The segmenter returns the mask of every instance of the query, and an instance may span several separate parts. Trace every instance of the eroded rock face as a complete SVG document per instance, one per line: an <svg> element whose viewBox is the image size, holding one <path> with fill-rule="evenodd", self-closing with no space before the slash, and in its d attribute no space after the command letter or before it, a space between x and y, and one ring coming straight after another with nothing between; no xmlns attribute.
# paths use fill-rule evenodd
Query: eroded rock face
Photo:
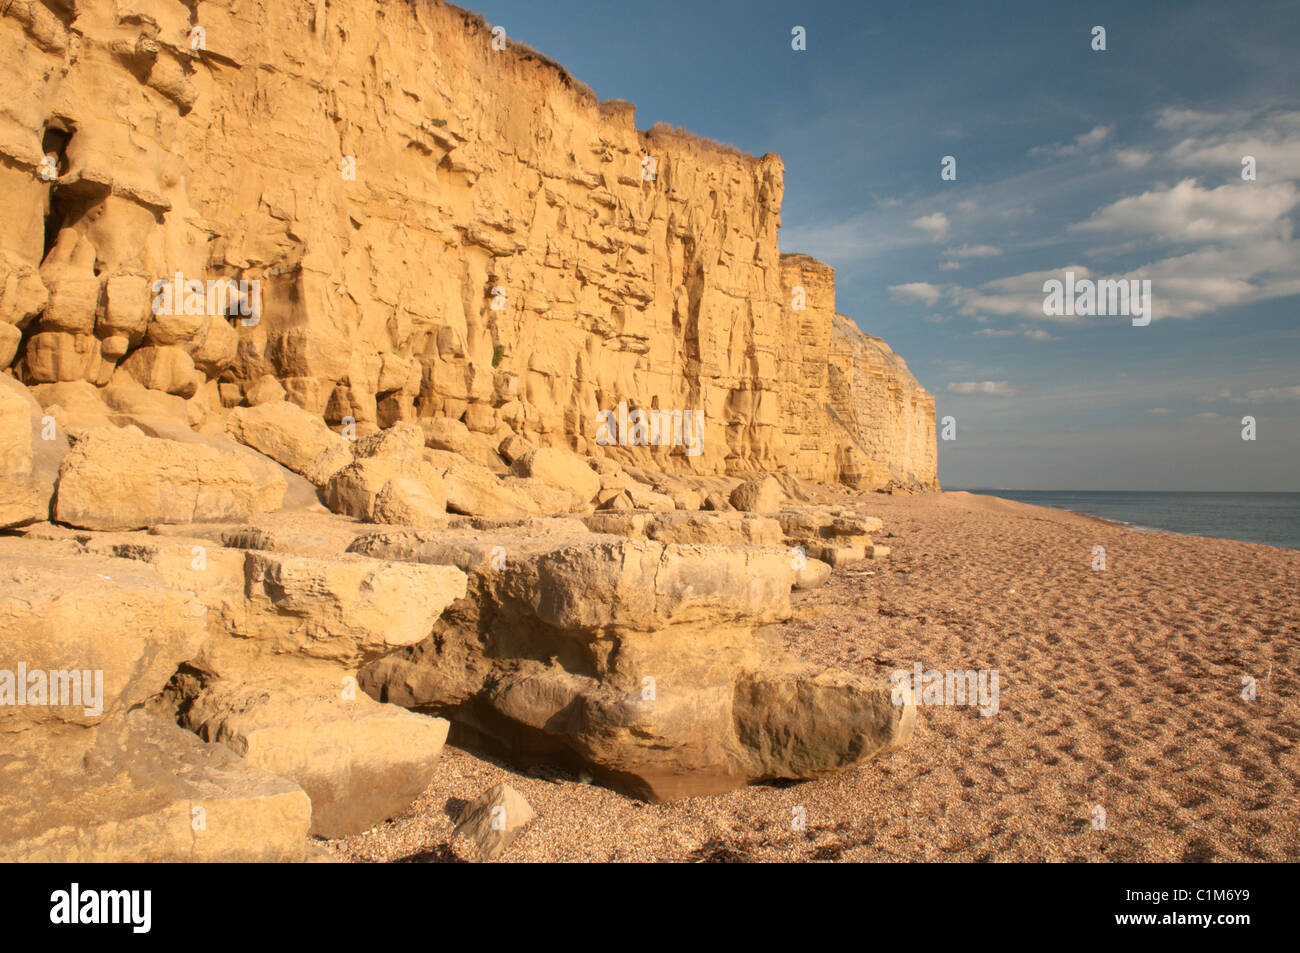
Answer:
<svg viewBox="0 0 1300 953"><path fill-rule="evenodd" d="M892 351L835 316L833 271L811 259L778 252L784 166L774 154L756 158L664 127L638 132L630 103L600 101L562 68L514 42L499 52L483 19L437 0L416 4L332 3L328 29L277 3L209 4L192 15L175 2L140 0L126 16L109 0L78 0L75 17L54 16L42 3L10 3L0 17L0 55L12 104L0 117L0 361L27 383L85 382L99 388L133 386L170 398L197 424L242 404L255 410L284 398L333 427L355 426L358 435L414 419L447 421L428 430L432 445L493 469L503 444L601 455L663 471L742 475L787 467L802 477L870 486L934 484L933 404ZM601 410L665 414L665 441L598 441ZM265 451L320 486L332 474L313 457L295 464ZM395 82L366 85L377 43L386 41L384 69ZM279 78L271 92L260 81L269 70Z"/></svg>
<svg viewBox="0 0 1300 953"><path fill-rule="evenodd" d="M777 252L783 166L664 128L638 132L630 104L599 101L558 66L517 45L496 52L483 20L447 4L331 3L324 22L268 0L235 5L79 0L77 5L17 2L0 9L0 57L9 95L0 118L0 528L41 524L62 542L0 540L0 641L12 665L103 670L102 710L0 707L3 774L54 792L40 810L0 792L5 856L28 859L300 859L306 832L351 832L403 807L427 781L447 731L444 721L340 693L356 673L374 697L454 718L458 731L518 755L570 758L616 787L653 799L719 791L762 777L818 777L890 750L908 737L914 710L889 704L889 687L799 665L754 638L754 627L786 617L790 587L823 584L826 567L884 553L869 522L807 509L795 476L865 488L934 486L933 403L890 349L835 314L833 271L811 259ZM655 420L657 440L599 439L601 412L628 406L633 428ZM365 84L381 46L388 83ZM183 719L193 733L153 719L140 705ZM192 826L194 805L209 810L206 837ZM374 534L357 521L420 527ZM270 519L292 509L317 519Z"/></svg>
<svg viewBox="0 0 1300 953"><path fill-rule="evenodd" d="M248 766L296 782L311 799L311 833L323 837L337 837L361 832L400 812L428 786L450 727L445 720L413 713L396 706L379 704L356 690L355 680L340 678L335 668L282 658L265 660L234 678L216 678L196 689L183 705L181 723L208 742L219 742L241 756Z"/></svg>
<svg viewBox="0 0 1300 953"><path fill-rule="evenodd" d="M363 668L360 685L377 699L447 715L464 737L493 746L516 758L549 757L581 764L603 782L640 797L663 799L728 790L757 779L820 777L894 749L910 736L914 709L893 704L889 685L799 665L754 637L754 627L787 618L795 571L788 552L774 548L684 544L567 531L555 525L531 533L523 526L506 538L462 530L382 533L358 538L350 549L376 558L456 565L470 577L467 598L449 607L431 638Z"/></svg>

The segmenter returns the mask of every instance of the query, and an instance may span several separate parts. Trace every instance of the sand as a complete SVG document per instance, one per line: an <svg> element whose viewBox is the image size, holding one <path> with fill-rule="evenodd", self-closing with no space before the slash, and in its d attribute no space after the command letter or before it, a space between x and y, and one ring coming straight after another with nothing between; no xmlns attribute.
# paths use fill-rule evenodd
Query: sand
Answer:
<svg viewBox="0 0 1300 953"><path fill-rule="evenodd" d="M526 773L448 746L432 784L409 811L368 833L323 844L340 860L458 860L473 856L463 843L449 844L453 817L463 803L499 780L515 786L539 814L503 861L1300 861L1300 551L1138 530L1074 514L961 492L916 496L867 496L857 508L883 519L891 557L836 571L824 589L795 595L795 619L766 633L803 657L868 675L913 668L999 671L998 713L986 718L973 706L925 706L910 744L893 755L823 781L758 785L723 795L658 805L637 802L543 765ZM1255 700L1243 699L1243 675L1255 678ZM1106 569L1093 570L1095 546L1105 547Z"/></svg>

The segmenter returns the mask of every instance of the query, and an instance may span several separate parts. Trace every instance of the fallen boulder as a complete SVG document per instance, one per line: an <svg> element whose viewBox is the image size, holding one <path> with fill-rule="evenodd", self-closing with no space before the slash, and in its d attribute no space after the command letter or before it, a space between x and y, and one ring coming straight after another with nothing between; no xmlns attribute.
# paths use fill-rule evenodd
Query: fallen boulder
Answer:
<svg viewBox="0 0 1300 953"><path fill-rule="evenodd" d="M55 520L72 526L96 530L122 530L143 528L153 524L248 520L257 509L258 489L253 475L238 455L209 447L147 437L135 427L121 428L90 428L77 437L60 466L53 510Z"/></svg>
<svg viewBox="0 0 1300 953"><path fill-rule="evenodd" d="M250 766L296 782L311 799L311 834L335 838L364 831L403 810L428 786L447 735L448 722L376 702L356 689L356 681L332 667L292 659L259 659L256 668L203 683L181 704L181 723L206 741L225 744Z"/></svg>

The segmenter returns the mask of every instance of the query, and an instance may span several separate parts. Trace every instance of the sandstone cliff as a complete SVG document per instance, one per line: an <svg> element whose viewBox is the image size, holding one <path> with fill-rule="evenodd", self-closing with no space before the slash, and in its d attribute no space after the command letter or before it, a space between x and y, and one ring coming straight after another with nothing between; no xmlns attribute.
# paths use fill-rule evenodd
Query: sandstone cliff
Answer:
<svg viewBox="0 0 1300 953"><path fill-rule="evenodd" d="M670 129L636 130L631 104L600 101L556 64L512 40L500 50L483 19L437 0L308 2L135 0L15 0L0 11L0 48L7 92L0 110L0 360L47 402L67 396L37 386L88 380L119 406L140 386L168 396L194 426L217 429L227 409L281 394L337 427L352 418L359 434L418 417L459 419L493 448L510 435L664 471L735 475L787 468L798 476L864 487L935 486L933 402L889 348L835 315L833 271L810 258L778 253L783 166L775 154L755 158ZM597 414L622 402L633 408L704 411L705 434L698 457L671 447L597 447ZM195 314L158 313L155 281L242 279L244 291ZM803 287L807 308L794 308L795 286Z"/></svg>

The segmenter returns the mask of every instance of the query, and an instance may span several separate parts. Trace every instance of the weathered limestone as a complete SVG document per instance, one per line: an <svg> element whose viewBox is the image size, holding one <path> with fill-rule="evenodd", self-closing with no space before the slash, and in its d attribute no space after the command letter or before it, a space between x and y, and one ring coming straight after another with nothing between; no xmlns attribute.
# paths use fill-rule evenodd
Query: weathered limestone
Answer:
<svg viewBox="0 0 1300 953"><path fill-rule="evenodd" d="M781 526L775 519L740 512L710 513L675 512L654 514L639 512L614 514L597 513L583 519L591 531L622 536L646 538L666 543L689 543L740 546L781 546L783 541Z"/></svg>
<svg viewBox="0 0 1300 953"><path fill-rule="evenodd" d="M427 788L450 727L445 720L412 713L396 706L379 704L357 690L354 678L339 675L337 668L280 658L259 661L254 669L242 671L234 678L216 678L196 688L182 707L182 723L206 741L222 743L241 756L247 765L296 782L311 799L311 833L326 838L358 833L398 813Z"/></svg>
<svg viewBox="0 0 1300 953"><path fill-rule="evenodd" d="M542 448L527 452L512 464L513 472L522 477L539 479L554 486L570 492L581 502L589 502L601 488L600 478L582 458L556 448Z"/></svg>
<svg viewBox="0 0 1300 953"><path fill-rule="evenodd" d="M401 422L430 421L429 444L496 471L537 449L563 449L672 473L748 475L787 468L801 477L862 487L934 485L933 403L892 351L835 314L833 270L811 259L778 251L784 169L776 155L755 157L664 127L637 131L633 105L601 101L559 66L512 42L499 52L483 19L437 0L414 5L335 2L327 29L267 0L203 10L204 49L190 49L191 18L160 0L142 0L128 17L107 0L78 0L75 17L54 16L43 4L12 3L0 17L0 56L17 105L0 116L0 175L8 200L0 211L0 362L29 384L84 381L98 387L127 381L183 402L193 423L242 403L253 409L286 400L337 428L351 420L360 436ZM666 442L598 442L599 412L624 406L668 420ZM369 74L378 37L392 37L383 69L401 82L358 86L346 78ZM191 281L228 290L230 280L244 284L221 296L190 293ZM302 461L300 471L320 487L331 476ZM281 79L270 94L258 82L270 69ZM321 95L340 101L337 109L317 109ZM157 280L184 283L157 294ZM700 412L702 432L683 426ZM41 174L53 154L57 175Z"/></svg>
<svg viewBox="0 0 1300 953"><path fill-rule="evenodd" d="M93 428L78 436L61 465L53 511L55 520L86 529L119 530L143 528L155 523L175 523L248 519L257 510L258 490L254 477L237 454L206 447L147 437L135 427L125 428Z"/></svg>
<svg viewBox="0 0 1300 953"><path fill-rule="evenodd" d="M515 44L498 52L482 19L445 4L331 3L325 20L262 0L235 5L79 2L0 4L0 57L10 95L0 122L0 524L61 540L0 540L0 653L53 670L103 670L103 697L93 705L0 707L3 776L51 792L38 809L0 792L0 854L31 859L301 859L305 834L354 832L400 810L429 782L448 723L375 701L376 697L454 718L457 732L521 758L557 755L638 796L662 798L722 790L760 778L815 778L892 749L907 738L915 712L888 703L888 687L796 664L753 636L755 627L787 617L790 588L823 585L832 566L888 552L870 539L880 525L812 506L795 477L872 489L934 486L933 403L891 350L835 314L833 271L809 258L778 253L784 166L665 128L637 131L631 105L600 102L560 67ZM460 830L495 857L524 822L482 831L483 810L515 804L501 789L467 813ZM598 440L599 411L625 407L656 422L656 439ZM181 720L211 745L138 708ZM358 521L415 528L377 534ZM191 826L193 806L207 809L207 829ZM345 695L354 673L372 695ZM206 45L189 46L197 17Z"/></svg>
<svg viewBox="0 0 1300 953"><path fill-rule="evenodd" d="M832 572L832 567L827 563L815 558L807 559L803 561L802 567L796 567L794 589L805 590L819 588L827 582Z"/></svg>
<svg viewBox="0 0 1300 953"><path fill-rule="evenodd" d="M141 710L119 715L82 738L0 749L0 773L23 783L0 786L0 862L138 862L303 861L312 807L307 795L293 782L254 768L223 746L205 744L193 734L154 714Z"/></svg>
<svg viewBox="0 0 1300 953"><path fill-rule="evenodd" d="M245 594L248 601L247 617L239 627L239 634L265 642L277 652L355 664L427 638L443 609L466 594L466 574L451 566L388 563L352 556L320 558L251 551L245 554Z"/></svg>
<svg viewBox="0 0 1300 953"><path fill-rule="evenodd" d="M360 685L377 699L447 715L460 735L519 758L548 757L579 763L604 782L638 796L660 799L723 791L763 777L818 777L896 748L909 736L913 708L892 704L889 685L799 666L753 636L754 627L787 618L794 572L789 554L782 549L666 543L608 535L537 531L522 527L506 536L463 530L382 533L356 539L351 550L377 558L457 565L469 576L468 597L449 607L430 638L362 668ZM789 711L766 719L757 702L784 695Z"/></svg>
<svg viewBox="0 0 1300 953"><path fill-rule="evenodd" d="M762 475L745 481L731 493L729 501L736 510L760 513L773 513L779 510L784 498L784 494L780 485L774 478L768 475Z"/></svg>
<svg viewBox="0 0 1300 953"><path fill-rule="evenodd" d="M871 535L883 528L879 518L860 516L850 511L813 507L783 509L778 516L788 546L801 548L809 559L820 561L836 568L868 558L883 558L888 555L888 547L872 546ZM877 556L876 550L884 551Z"/></svg>
<svg viewBox="0 0 1300 953"><path fill-rule="evenodd" d="M541 508L532 495L517 486L512 486L485 468L469 464L458 464L441 471L441 478L447 501L447 509L451 512L472 516L483 516L501 519L513 519L540 514Z"/></svg>
<svg viewBox="0 0 1300 953"><path fill-rule="evenodd" d="M48 518L50 489L38 482L32 442L33 419L33 402L17 383L7 378L0 377L0 528L14 527Z"/></svg>
<svg viewBox="0 0 1300 953"><path fill-rule="evenodd" d="M0 772L11 781L0 789L0 861L72 861L301 860L311 812L307 796L291 782L254 770L225 749L207 745L169 721L136 708L160 693L180 663L195 654L208 636L206 606L144 562L82 553L75 543L6 538L0 541L0 736Z"/></svg>
<svg viewBox="0 0 1300 953"><path fill-rule="evenodd" d="M229 414L227 427L234 438L305 477L318 487L324 487L332 475L352 461L352 450L347 440L324 425L320 418L286 402L270 402L247 408L236 408Z"/></svg>
<svg viewBox="0 0 1300 953"><path fill-rule="evenodd" d="M160 692L180 663L197 653L205 636L206 607L189 592L167 586L153 569L139 562L79 554L73 545L5 537L0 540L0 670L17 673L20 663L27 671L58 674L36 680L46 685L40 700L18 705L13 697L0 706L0 733L36 724L92 726ZM0 674L0 695L22 691L23 686L10 684ZM56 693L60 699L77 699L77 704L47 704Z"/></svg>

